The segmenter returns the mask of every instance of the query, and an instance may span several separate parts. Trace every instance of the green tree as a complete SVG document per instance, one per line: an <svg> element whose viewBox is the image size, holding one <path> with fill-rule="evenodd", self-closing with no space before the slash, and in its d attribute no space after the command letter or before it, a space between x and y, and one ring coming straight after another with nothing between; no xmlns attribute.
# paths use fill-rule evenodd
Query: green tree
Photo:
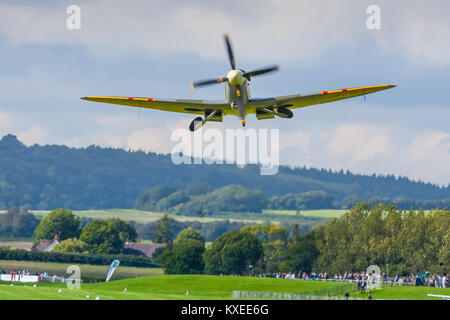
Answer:
<svg viewBox="0 0 450 320"><path fill-rule="evenodd" d="M264 271L272 273L282 271L292 271L287 268L283 268L283 263L286 259L286 242L279 240L274 240L276 241L264 242L262 243L264 252Z"/></svg>
<svg viewBox="0 0 450 320"><path fill-rule="evenodd" d="M300 271L311 272L314 264L319 254L319 251L316 244L316 239L320 234L320 232L313 231L301 236L296 236L292 241L288 243L280 267L281 271L298 273Z"/></svg>
<svg viewBox="0 0 450 320"><path fill-rule="evenodd" d="M285 195L279 197L275 197L271 198L268 208L271 209L294 210L327 209L334 208L334 200L333 196L323 191L310 191L300 194L293 194L289 193Z"/></svg>
<svg viewBox="0 0 450 320"><path fill-rule="evenodd" d="M171 220L167 214L166 214L160 219L159 219L155 227L155 231L151 234L151 240L156 243L167 243L167 244L172 242Z"/></svg>
<svg viewBox="0 0 450 320"><path fill-rule="evenodd" d="M158 262L161 263L165 273L170 274L201 274L204 268L203 255L205 248L205 240L199 232L190 227L181 231L177 236L173 244L168 246L158 257Z"/></svg>
<svg viewBox="0 0 450 320"><path fill-rule="evenodd" d="M334 219L330 221L320 229L320 236L316 237L315 243L320 253L314 264L313 269L330 272L361 271L372 265L384 266L389 263L389 273L408 274L426 271L443 273L439 264L448 261L448 231L450 227L450 215L448 210L435 210L426 214L423 210L410 210L406 212L399 210L394 206L381 204L372 206L368 203L358 203L347 213L339 219Z"/></svg>
<svg viewBox="0 0 450 320"><path fill-rule="evenodd" d="M229 185L208 193L200 197L193 198L182 206L176 208L175 213L180 214L194 216L202 216L212 214L223 211L236 212L261 212L262 209L266 209L268 201L266 195L262 192L258 190L251 190L238 185Z"/></svg>
<svg viewBox="0 0 450 320"><path fill-rule="evenodd" d="M157 261L161 263L165 273L168 274L199 274L203 273L204 267L204 263L202 258L205 248L199 241L187 241L174 244L169 248L166 248L158 257Z"/></svg>
<svg viewBox="0 0 450 320"><path fill-rule="evenodd" d="M258 238L262 243L264 254L264 260L261 265L256 265L255 270L270 272L279 272L281 264L285 259L285 253L288 231L286 228L272 224L268 225L250 225L244 226L241 230L241 232L249 232Z"/></svg>
<svg viewBox="0 0 450 320"><path fill-rule="evenodd" d="M55 246L52 252L71 253L77 253L84 254L88 253L88 244L83 241L79 240L75 238L70 238L72 239L68 239L61 241L59 245Z"/></svg>
<svg viewBox="0 0 450 320"><path fill-rule="evenodd" d="M137 238L137 233L136 231L130 222L122 220L118 218L113 218L109 220L111 221L113 231L118 233L120 237L123 242L135 242Z"/></svg>
<svg viewBox="0 0 450 320"><path fill-rule="evenodd" d="M205 239L204 238L199 231L196 230L191 227L188 227L179 232L174 242L174 244L184 243L187 242L192 241L196 241L203 245L204 247L205 243Z"/></svg>
<svg viewBox="0 0 450 320"><path fill-rule="evenodd" d="M71 238L78 237L80 233L80 221L78 217L73 214L71 210L63 209L57 209L52 211L46 216L42 219L40 223L37 227L35 231L35 241L43 239L53 239L56 233L58 234L60 240L63 240Z"/></svg>
<svg viewBox="0 0 450 320"><path fill-rule="evenodd" d="M168 196L177 190L170 187L164 186L162 185L158 185L147 189L136 199L135 208L141 210L155 210L158 202L162 199Z"/></svg>
<svg viewBox="0 0 450 320"><path fill-rule="evenodd" d="M39 224L39 220L32 214L25 210L20 210L17 206L9 209L5 214L0 214L0 237L6 237L4 238L15 237L32 237L35 229Z"/></svg>
<svg viewBox="0 0 450 320"><path fill-rule="evenodd" d="M120 253L122 250L124 245L124 241L121 237L120 232L114 228L114 223L110 220L96 219L88 225L84 227L81 233L80 240L85 242L88 245L90 253L99 254L107 254Z"/></svg>
<svg viewBox="0 0 450 320"><path fill-rule="evenodd" d="M210 192L214 190L213 188L204 183L199 182L195 182L190 184L185 188L185 193L190 196L195 196L205 194Z"/></svg>
<svg viewBox="0 0 450 320"><path fill-rule="evenodd" d="M212 243L211 247L206 250L204 255L205 267L205 271L210 274L242 274L247 271L250 265L254 266L263 258L263 248L261 243L256 236L249 232L234 230L223 235L218 238Z"/></svg>
<svg viewBox="0 0 450 320"><path fill-rule="evenodd" d="M176 191L178 192L174 192L166 197L163 198L156 203L155 208L158 211L167 211L171 209L173 207L179 204L184 203L189 201L190 199L185 193L184 191Z"/></svg>

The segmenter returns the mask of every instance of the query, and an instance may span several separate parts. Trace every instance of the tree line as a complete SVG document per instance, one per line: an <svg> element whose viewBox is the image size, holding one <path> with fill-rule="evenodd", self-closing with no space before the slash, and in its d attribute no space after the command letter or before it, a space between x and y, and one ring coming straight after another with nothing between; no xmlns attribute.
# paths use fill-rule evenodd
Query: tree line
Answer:
<svg viewBox="0 0 450 320"><path fill-rule="evenodd" d="M348 197L347 201L353 202L351 197L363 200L380 199L391 199L438 200L450 198L450 186L441 187L419 181L412 181L403 177L355 174L342 170L337 172L325 169L293 168L281 166L277 175L271 176L261 176L258 165L248 165L242 168L235 165L173 165L170 155L161 155L153 153L125 151L121 149L103 148L92 146L85 148L70 148L66 146L47 145L43 146L35 145L28 147L24 145L13 135L6 135L0 141L0 209L5 210L12 207L18 207L23 209L48 210L55 208L71 208L75 210L119 208L132 208L137 198L147 188L158 185L169 185L178 190L184 189L192 182L203 182L215 189L234 184L250 190L260 190L270 198L274 196L281 197L289 193L296 195L313 190L320 190L333 197L334 201L339 202ZM179 202L183 194L172 195L165 206L170 205L170 201ZM258 198L258 193L250 192L253 197Z"/></svg>
<svg viewBox="0 0 450 320"><path fill-rule="evenodd" d="M246 225L224 232L208 245L203 234L191 226L175 229L171 225L177 222L166 215L154 223L148 231L153 242L168 244L163 248L158 248L154 255L155 261L163 267L166 273L245 274L249 273L304 272L315 272L340 273L365 271L370 265L377 265L384 268L388 263L390 274L396 273L400 275L428 271L435 273L448 272L450 261L450 213L449 209L433 210L427 213L422 210L402 210L390 205L381 204L373 205L366 202L357 204L343 216L318 225L308 232L302 232L299 224L290 230L280 225L268 224ZM35 242L44 239L52 239L57 233L61 242L54 250L54 254L70 254L78 256L60 256L73 260L83 256L121 254L125 241L136 241L137 233L132 224L116 218L108 219L94 219L82 225L80 218L67 209L56 209L40 220L34 232ZM1 255L18 259L22 256L28 259L60 259L45 255L41 257L31 256L23 250L1 249ZM12 208L8 219L15 221L15 215L26 221L32 221L28 213ZM138 260L129 263L146 263ZM101 261L94 257L94 261Z"/></svg>
<svg viewBox="0 0 450 320"><path fill-rule="evenodd" d="M245 226L239 230L228 232L217 238L209 247L204 245L205 241L200 232L190 228L182 230L173 242L167 238L168 246L156 251L156 261L162 265L166 273L247 274L254 272L261 273L292 272L326 272L330 274L337 273L366 271L369 266L378 265L383 271L388 264L389 273L403 275L427 271L439 273L447 273L450 265L450 211L446 209L433 211L427 214L422 210L415 211L411 210L407 211L400 210L393 206L380 204L373 206L368 203L359 203L341 218L334 219L304 234L294 230L290 235L284 227L272 225L259 225ZM168 225L166 221L160 225L160 233L168 230Z"/></svg>
<svg viewBox="0 0 450 320"><path fill-rule="evenodd" d="M46 239L52 239L56 233L64 239L71 238L77 238L67 240L59 247L62 248L70 244L74 248L79 247L74 252L84 252L88 251L85 243L78 242L84 228L95 220L88 217L77 217L70 215L69 221L63 221L64 209L60 215L51 214L62 222L58 223L54 222L49 223L50 217L44 220L45 227L41 225L38 230L41 221L35 215L26 210L14 207L9 209L4 214L0 214L0 238L8 239L21 238ZM219 236L229 231L242 228L246 223L226 220L206 222L194 221L180 221L167 217L170 222L172 240L174 240L177 234L184 229L190 227L200 231L207 241L213 241ZM158 226L158 222L156 221L143 224L139 224L131 220L129 223L136 233L138 237L127 237L131 239L153 240L155 242L159 242L155 232ZM95 222L96 228L99 227L99 222ZM315 223L314 221L309 223L307 227ZM35 231L39 238L35 238Z"/></svg>
<svg viewBox="0 0 450 320"><path fill-rule="evenodd" d="M263 192L259 190L251 190L240 185L230 185L215 189L203 183L192 183L182 190L162 185L158 185L147 189L136 199L135 208L141 210L150 211L167 212L179 215L192 216L205 216L222 212L260 212L265 209L278 210L306 210L329 209L349 209L364 200L355 195L350 196L338 201L330 194L319 190L306 192L298 194L289 193L284 195L269 197ZM372 198L369 202L373 204L391 204L403 210L424 208L424 210L450 208L450 198L442 200L429 200L425 201L408 199L397 199L391 200L383 198Z"/></svg>
<svg viewBox="0 0 450 320"><path fill-rule="evenodd" d="M56 234L60 242L52 251L56 252L67 253L94 254L100 255L117 254L122 252L125 242L135 242L137 237L136 231L130 222L122 220L118 218L102 219L94 219L81 229L80 218L74 215L71 210L63 209L57 209L52 211L42 219L34 231L34 241L54 239Z"/></svg>

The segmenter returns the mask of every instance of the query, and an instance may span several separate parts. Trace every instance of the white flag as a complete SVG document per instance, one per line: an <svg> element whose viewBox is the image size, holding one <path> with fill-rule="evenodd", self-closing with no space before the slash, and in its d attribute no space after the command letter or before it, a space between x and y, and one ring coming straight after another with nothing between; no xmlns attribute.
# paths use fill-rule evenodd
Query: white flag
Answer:
<svg viewBox="0 0 450 320"><path fill-rule="evenodd" d="M107 283L111 277L112 276L114 272L117 268L119 266L120 262L119 260L114 260L111 264L109 268L106 280Z"/></svg>

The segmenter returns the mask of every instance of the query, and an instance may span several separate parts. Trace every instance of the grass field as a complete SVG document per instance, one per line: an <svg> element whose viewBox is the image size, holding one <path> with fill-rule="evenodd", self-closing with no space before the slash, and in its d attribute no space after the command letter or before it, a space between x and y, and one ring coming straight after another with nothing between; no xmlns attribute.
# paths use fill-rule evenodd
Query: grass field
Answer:
<svg viewBox="0 0 450 320"><path fill-rule="evenodd" d="M327 209L325 210L307 210L303 211L289 210L263 210L262 212L263 214L278 215L297 216L298 213L299 215L300 216L308 217L325 218L337 218L341 216L347 212L349 210L341 210Z"/></svg>
<svg viewBox="0 0 450 320"><path fill-rule="evenodd" d="M48 272L49 276L55 274L59 276L63 276L67 277L66 271L68 266L73 264L58 263L25 261L0 260L0 269L2 268L6 270L29 270L33 272ZM114 274L112 279L120 279L140 277L154 275L160 275L164 272L159 268L145 268L120 266ZM108 271L109 266L89 265L79 264L81 271L81 276L84 281L100 280L104 280Z"/></svg>
<svg viewBox="0 0 450 320"><path fill-rule="evenodd" d="M127 221L134 221L143 224L155 221L161 218L165 214L158 212L143 211L132 209L110 209L106 210L90 210L72 211L77 216L97 219L120 218ZM181 216L171 214L171 218L181 222L196 221L204 223L218 221L228 220L232 222L255 223L264 223L263 217L257 218L251 217L253 218L233 217L234 216L226 217L201 217ZM38 210L31 210L29 211L38 217L44 217L51 211Z"/></svg>
<svg viewBox="0 0 450 320"><path fill-rule="evenodd" d="M238 222L248 224L265 224L269 223L278 225L282 224L287 225L297 223L296 211L288 210L264 210L261 212L225 212L217 213L212 216L207 217L179 216L180 215L169 214L171 218L181 222L197 221L203 223L218 221L223 221ZM165 214L158 212L142 211L134 209L110 209L106 210L86 210L72 211L76 216L97 219L119 218L128 221L133 221L140 224L144 224L155 221L161 218ZM300 215L309 220L307 223L311 225L324 222L331 218L338 217L345 213L347 210L308 210L300 212ZM45 210L28 210L37 217L41 218L47 215L51 211ZM0 210L0 214L5 213L5 210Z"/></svg>
<svg viewBox="0 0 450 320"><path fill-rule="evenodd" d="M0 247L9 247L12 249L19 249L30 250L33 244L32 240L30 241L0 241Z"/></svg>
<svg viewBox="0 0 450 320"><path fill-rule="evenodd" d="M92 284L82 284L81 290L68 290L63 283L53 284L38 283L36 288L29 284L27 286L3 284L0 285L0 299L86 299L87 294L92 299L99 295L102 300L115 299L196 299L207 300L212 299L216 300L229 299L233 290L263 291L293 293L323 289L337 284L331 283L318 283L280 279L221 276L175 275L161 275L129 279ZM58 288L62 288L62 292L58 293ZM127 293L122 292L126 286ZM185 295L188 290L190 295Z"/></svg>
<svg viewBox="0 0 450 320"><path fill-rule="evenodd" d="M297 293L328 288L338 285L338 283L265 278L250 278L246 277L191 275L158 275L152 276L91 284L82 284L80 290L69 290L63 283L38 283L35 289L31 284L23 285L23 284L11 286L7 283L0 284L0 299L26 299L77 300L95 299L99 295L101 300L123 299L137 299L154 300L159 299L170 300L177 299L207 300L212 299L216 300L229 299L233 290L288 293ZM416 300L440 298L426 297L430 294L450 295L450 289L413 287L390 287L373 291L372 296L376 299L405 299ZM351 294L365 299L366 295ZM126 287L128 292L123 292ZM188 290L190 295L185 295ZM62 288L62 292L57 291Z"/></svg>
<svg viewBox="0 0 450 320"><path fill-rule="evenodd" d="M372 291L371 294L374 299L397 300L397 299L414 300L440 300L440 298L432 297L428 297L427 294L444 295L450 296L450 288L419 287L405 286L396 286L392 287L387 287ZM358 294L354 293L349 295L351 296L367 298L368 294Z"/></svg>

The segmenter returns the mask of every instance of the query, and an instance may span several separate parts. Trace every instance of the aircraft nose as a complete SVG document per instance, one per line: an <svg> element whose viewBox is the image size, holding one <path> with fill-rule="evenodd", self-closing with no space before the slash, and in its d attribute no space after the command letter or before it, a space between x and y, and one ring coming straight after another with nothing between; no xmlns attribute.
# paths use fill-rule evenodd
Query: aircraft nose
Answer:
<svg viewBox="0 0 450 320"><path fill-rule="evenodd" d="M231 70L227 75L228 80L230 84L230 85L234 86L238 85L242 85L245 81L244 77L243 76L243 72L239 70Z"/></svg>

